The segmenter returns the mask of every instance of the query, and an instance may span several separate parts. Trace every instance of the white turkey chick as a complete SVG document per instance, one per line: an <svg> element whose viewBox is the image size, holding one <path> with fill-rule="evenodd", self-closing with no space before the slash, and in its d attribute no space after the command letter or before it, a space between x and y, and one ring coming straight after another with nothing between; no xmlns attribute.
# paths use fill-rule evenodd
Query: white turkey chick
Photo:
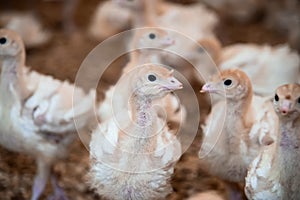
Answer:
<svg viewBox="0 0 300 200"><path fill-rule="evenodd" d="M206 83L202 88L202 92L216 93L223 96L225 99L212 106L212 110L207 119L205 125L202 126L204 136L201 148L199 152L199 156L203 161L204 165L210 173L230 182L243 183L246 175L248 166L257 155L262 147L275 141L274 129L276 131L277 119L272 107L271 101L267 98L263 98L253 95L252 86L250 81L246 74L240 70L234 69L229 69L221 72L220 76L216 77L214 81Z"/></svg>
<svg viewBox="0 0 300 200"><path fill-rule="evenodd" d="M299 199L300 195L299 186L300 188L300 176L298 172L300 169L299 158L300 160L300 153L299 149L300 143L300 84L287 84L279 87L276 91L273 102L274 109L279 119L279 126L276 132L278 138L276 142L271 145L266 147L252 163L249 168L248 174L246 178L246 182L245 193L249 199L258 200L270 199L275 200L287 199L294 200Z"/></svg>
<svg viewBox="0 0 300 200"><path fill-rule="evenodd" d="M55 190L53 199L66 198L64 192L58 187L55 177L51 175L53 166L57 160L66 157L68 150L68 145L75 139L76 131L84 128L88 123L92 113L95 93L91 91L88 95L79 88L75 88L75 93L73 96L74 85L67 82L63 82L56 80L49 76L42 75L35 72L31 72L25 66L25 51L23 42L20 36L14 31L4 29L0 29L0 52L1 74L0 91L1 89L0 106L0 114L1 118L0 127L0 144L7 149L32 156L37 161L37 172L34 180L31 199L36 200L40 197L45 187L50 176Z"/></svg>
<svg viewBox="0 0 300 200"><path fill-rule="evenodd" d="M160 60L163 49L174 44L175 42L169 35L166 31L158 28L150 27L151 28L136 29L132 40L129 49L134 50L130 54L130 60L123 69L122 75L123 75L146 63L160 63ZM115 91L115 86L111 86L106 92L104 101L100 104L98 114L99 112L99 118L103 121L108 119L113 116L114 113L118 113L126 110L127 104L124 100L128 94L126 90ZM185 121L186 111L183 105L181 105L177 97L173 94L167 94L163 99L162 103L165 113L159 109L158 112L160 117L166 117L167 122L177 127Z"/></svg>
<svg viewBox="0 0 300 200"><path fill-rule="evenodd" d="M90 155L91 163L90 178L91 186L96 189L97 193L106 198L111 199L129 200L152 199L164 199L172 190L170 183L170 178L173 172L174 163L178 160L181 154L181 146L175 135L169 131L165 123L161 118L157 117L157 110L153 107L156 103L153 101L157 101L170 92L182 88L182 84L172 75L172 71L153 64L145 64L145 66L138 67L121 78L117 85L127 90L126 102L128 102L128 110L124 112L116 114L113 118L102 123L98 127L92 134L90 146Z"/></svg>
<svg viewBox="0 0 300 200"><path fill-rule="evenodd" d="M138 22L134 21L135 27L145 26L151 20L156 26L166 28L172 38L176 40L175 44L165 49L169 51L166 51L161 58L162 62L168 65L176 67L181 72L185 74L189 80L194 78L203 82L204 77L195 76L195 71L187 67L188 63L192 64L194 69L197 68L204 73L201 74L204 76L215 69L215 64L211 58L215 52L211 52L211 47L217 50L215 47L221 48L220 43L214 34L214 29L218 22L218 18L213 12L209 10L202 4L182 5L158 0L154 1L136 0L137 1L117 0L115 1L131 10L136 16L132 17ZM201 49L201 52L198 51L203 42L205 48L208 43L207 41L212 41L209 45L209 50L206 52Z"/></svg>

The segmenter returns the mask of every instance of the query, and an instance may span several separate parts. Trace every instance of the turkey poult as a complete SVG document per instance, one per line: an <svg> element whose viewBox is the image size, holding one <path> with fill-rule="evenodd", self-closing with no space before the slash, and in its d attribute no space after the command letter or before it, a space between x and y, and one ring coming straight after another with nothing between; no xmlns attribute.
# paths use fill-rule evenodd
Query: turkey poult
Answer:
<svg viewBox="0 0 300 200"><path fill-rule="evenodd" d="M204 136L202 145L199 154L200 159L203 159L203 163L212 174L216 175L225 180L233 182L243 183L246 175L248 166L257 155L262 147L275 141L275 137L274 133L277 124L276 115L273 111L271 101L267 98L258 97L253 95L251 83L246 74L240 70L234 69L223 71L215 81L207 83L202 87L202 92L216 93L224 96L225 99L220 101L215 105L213 105L212 110L206 121L206 123L203 127Z"/></svg>
<svg viewBox="0 0 300 200"><path fill-rule="evenodd" d="M133 22L137 27L144 26L147 28L137 29L135 30L132 41L129 43L128 48L129 51L136 50L135 52L131 52L130 56L130 60L124 68L122 73L124 74L135 68L135 67L145 63L162 63L162 57L165 51L162 51L176 44L176 41L170 34L167 30L158 28L153 11L156 1L151 1L139 0L134 2L122 0L118 2L125 6L130 8L134 17ZM170 93L165 96L161 102L166 112L161 112L161 110L157 110L160 118L165 118L172 129L172 131L176 132L180 126L185 120L186 116L186 111L183 105L181 105L179 100L174 94ZM123 108L127 109L123 102L122 97L122 91L115 92L114 96L112 96L113 92L113 87L107 93L107 99L104 107L110 106L112 101L113 97L115 98L116 105L114 108L113 112L120 112ZM105 112L108 113L113 113L111 112ZM102 118L100 114L100 119Z"/></svg>
<svg viewBox="0 0 300 200"><path fill-rule="evenodd" d="M194 4L189 6L172 3L161 0L154 0L150 1L140 0L131 1L125 0L111 0L106 2L99 4L98 9L96 10L90 26L90 34L96 38L102 39L130 28L131 27L139 27L143 26L141 19L136 18L136 12L147 12L153 16L157 15L159 17L155 21L161 26L183 31L186 35L187 31L190 37L197 36L200 34L207 35L211 35L218 21L217 15L201 4ZM109 29L100 29L104 25L109 25ZM186 29L182 29L182 26L189 27Z"/></svg>
<svg viewBox="0 0 300 200"><path fill-rule="evenodd" d="M161 48L163 49L168 46L173 44L174 40L171 39L166 32L160 29L154 28L147 28L143 29L138 29L136 30L128 48L129 51L131 51L129 55L129 61L124 67L122 71L122 75L130 71L136 67L146 63L153 62L159 62L160 58L160 51L157 51L146 48ZM105 93L105 97L104 101L99 104L98 114L101 121L107 120L113 115L112 106L112 102L113 98L117 98L116 102L118 102L115 108L117 110L114 112L118 112L126 106L123 100L124 94L126 97L126 91L120 91L115 94L115 86L111 86Z"/></svg>
<svg viewBox="0 0 300 200"><path fill-rule="evenodd" d="M262 200L266 199L279 200L283 199L296 200L300 199L300 193L299 189L300 185L300 174L299 176L300 165L299 161L300 157L300 153L299 149L300 143L300 84L287 84L279 87L276 91L273 102L275 112L277 113L279 120L279 127L277 131L277 141L271 145L266 147L252 163L250 166L246 180L245 192L248 198L252 200Z"/></svg>
<svg viewBox="0 0 300 200"><path fill-rule="evenodd" d="M157 117L156 106L154 102L161 98L170 92L182 88L182 84L172 75L173 71L153 64L148 64L135 69L126 76L120 79L118 84L127 86L129 105L129 111L119 114L99 125L97 129L93 131L90 146L90 157L91 161L90 178L90 184L100 195L109 199L131 200L150 199L164 199L172 190L170 183L170 178L173 172L174 165L181 155L181 146L175 135L169 131L167 126L161 118Z"/></svg>
<svg viewBox="0 0 300 200"><path fill-rule="evenodd" d="M127 50L130 51L130 60L123 69L122 74L126 73L136 67L136 65L148 63L150 62L155 63L161 63L161 57L165 49L175 44L176 40L170 36L166 30L158 28L154 25L153 27L151 22L148 27L137 29L134 30L133 36L130 42L127 47Z"/></svg>
<svg viewBox="0 0 300 200"><path fill-rule="evenodd" d="M236 44L223 48L222 53L219 59L220 65L220 69L224 70L232 68L237 68L243 70L249 77L253 85L253 90L255 94L262 96L268 96L272 97L275 90L281 85L300 80L300 57L298 53L294 51L287 45L279 45L274 47L267 45L243 44Z"/></svg>
<svg viewBox="0 0 300 200"><path fill-rule="evenodd" d="M166 30L157 28L146 28L144 29L137 29L131 43L136 52L132 52L130 56L130 60L124 68L122 73L123 75L129 72L138 66L147 63L162 63L161 58L165 49L176 44L176 40L173 39ZM178 127L184 123L186 116L186 111L185 107L181 104L179 100L173 93L170 93L165 96L161 102L165 112L161 112L161 110L157 110L158 112L158 116L162 118L166 118L167 121L172 128L172 131L177 131ZM115 96L110 95L111 97L109 102L107 101L105 102L112 104L112 97L119 99L118 95L122 95L121 91L119 92L115 92ZM116 104L120 108L117 112L121 110L121 106L125 107L121 100L115 100ZM113 95L111 88L108 92ZM150 19L150 25L152 24Z"/></svg>
<svg viewBox="0 0 300 200"><path fill-rule="evenodd" d="M123 69L122 75L125 75L136 68L146 63L160 63L160 58L162 53L162 49L164 49L172 45L176 42L169 36L167 32L161 29L157 28L146 28L142 29L136 29L133 38L131 42L131 49L136 50L131 52L129 61ZM108 119L113 116L114 113L118 113L127 110L127 104L125 100L128 94L126 89L120 89L119 91L115 91L115 86L111 86L105 93L105 97L104 101L100 104L98 112L100 120L103 121ZM163 103L166 113L167 121L173 124L177 127L179 125L185 120L186 112L185 108L180 103L176 96L172 94L167 94L163 99L162 103ZM165 114L160 112L160 117L163 117Z"/></svg>
<svg viewBox="0 0 300 200"><path fill-rule="evenodd" d="M0 88L1 92L0 103L0 115L1 119L0 126L0 144L9 150L27 154L35 158L37 163L37 173L34 180L31 199L36 200L40 197L51 174L52 166L57 160L66 157L68 145L74 140L76 130L84 127L90 119L93 107L95 92L90 92L87 96L82 89L76 88L73 95L74 86L67 82L63 82L56 80L49 76L42 75L35 72L31 72L25 66L25 52L23 42L18 34L10 30L0 29L0 47L1 79ZM62 191L58 186L53 175L51 177L55 192L54 198L59 198L64 196ZM71 100L74 99L73 106ZM76 118L76 127L74 122Z"/></svg>
<svg viewBox="0 0 300 200"><path fill-rule="evenodd" d="M139 19L135 19L136 13L143 11L146 16L151 18L154 17L154 21L159 25L163 27L175 30L181 32L191 38L196 39L201 38L198 36L208 36L213 35L214 29L218 22L218 18L216 14L212 11L206 8L206 6L200 3L197 3L189 5L182 5L161 0L152 0L154 1L140 0L131 1L125 0L113 0L125 8L130 9L133 16L133 27L139 27L143 25Z"/></svg>
<svg viewBox="0 0 300 200"><path fill-rule="evenodd" d="M220 46L218 40L213 33L218 21L216 14L209 10L203 5L199 3L188 5L183 5L167 2L160 0L146 1L148 0L137 0L133 1L121 0L114 0L128 9L130 9L132 13L140 17L133 16L134 21L133 22L134 27L146 26L142 21L151 20L157 25L169 29L168 32L177 42L173 45L166 48L173 53L166 52L162 57L162 61L168 65L179 67L183 65L186 66L188 62L183 62L185 58L191 64L199 66L201 72L212 71L208 68L214 68L215 66L209 56L201 49L199 54L199 48L203 43L197 41L209 40ZM141 13L142 5L145 4L148 9L144 9L144 12ZM201 60L196 58L201 57ZM208 53L212 53L209 50ZM191 72L195 74L195 71Z"/></svg>
<svg viewBox="0 0 300 200"><path fill-rule="evenodd" d="M148 9L151 9L152 1L133 1L135 2L127 1L111 0L99 4L99 5L95 13L89 28L89 33L93 38L98 39L104 39L108 37L130 28L131 27L139 28L145 26L147 22L146 16L148 16L143 13L149 13ZM103 27L108 27L104 29Z"/></svg>

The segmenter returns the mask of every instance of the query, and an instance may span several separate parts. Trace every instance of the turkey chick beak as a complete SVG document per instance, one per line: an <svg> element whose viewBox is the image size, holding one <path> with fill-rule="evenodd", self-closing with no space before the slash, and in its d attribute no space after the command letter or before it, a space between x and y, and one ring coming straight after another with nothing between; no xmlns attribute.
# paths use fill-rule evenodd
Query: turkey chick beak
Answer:
<svg viewBox="0 0 300 200"><path fill-rule="evenodd" d="M282 115L287 115L290 111L292 107L292 102L288 100L283 100L281 105L280 107L280 111Z"/></svg>
<svg viewBox="0 0 300 200"><path fill-rule="evenodd" d="M182 89L183 87L182 83L179 81L174 77L170 77L170 79L169 77L165 83L163 83L163 86L165 89L173 91L174 90Z"/></svg>

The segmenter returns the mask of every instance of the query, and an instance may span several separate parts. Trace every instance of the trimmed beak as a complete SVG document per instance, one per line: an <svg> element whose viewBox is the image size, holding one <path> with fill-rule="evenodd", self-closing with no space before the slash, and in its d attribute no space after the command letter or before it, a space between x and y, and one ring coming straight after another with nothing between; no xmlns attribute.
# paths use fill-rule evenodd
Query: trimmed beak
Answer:
<svg viewBox="0 0 300 200"><path fill-rule="evenodd" d="M211 87L209 83L207 83L204 85L203 86L200 91L200 93L204 93L208 92L210 87Z"/></svg>
<svg viewBox="0 0 300 200"><path fill-rule="evenodd" d="M166 37L162 42L163 45L167 46L174 45L175 44L175 40L169 37Z"/></svg>
<svg viewBox="0 0 300 200"><path fill-rule="evenodd" d="M179 81L174 77L169 77L171 78L168 78L166 83L163 85L165 89L166 88L168 90L173 90L171 91L176 90L184 88L183 87L182 83Z"/></svg>
<svg viewBox="0 0 300 200"><path fill-rule="evenodd" d="M292 102L288 100L283 100L281 106L280 107L280 111L282 115L285 115L289 113L292 106Z"/></svg>
<svg viewBox="0 0 300 200"><path fill-rule="evenodd" d="M215 84L210 82L209 82L204 85L203 86L201 90L200 89L200 93L207 93L205 92L214 93L218 93L219 91L215 86Z"/></svg>

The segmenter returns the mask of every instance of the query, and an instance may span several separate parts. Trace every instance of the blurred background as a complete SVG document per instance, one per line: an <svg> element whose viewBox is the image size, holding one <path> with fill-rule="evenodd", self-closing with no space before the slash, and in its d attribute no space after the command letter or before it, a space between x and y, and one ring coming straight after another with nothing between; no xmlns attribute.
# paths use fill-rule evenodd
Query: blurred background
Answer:
<svg viewBox="0 0 300 200"><path fill-rule="evenodd" d="M92 0L0 0L0 27L7 27L11 19L19 13L28 13L38 20L45 35L37 42L29 42L26 46L27 60L26 64L34 70L50 75L62 80L67 79L73 82L80 64L92 49L104 39L96 39L89 36L88 29L97 6L104 1ZM201 2L217 13L220 20L215 30L215 34L223 46L238 43L252 43L273 45L287 43L296 51L300 52L300 2L296 0L248 0L244 1L236 0L201 0ZM229 199L226 188L228 184L210 175L201 169L197 155L201 140L201 131L199 127L198 134L189 150L184 154L177 165L172 184L175 192L167 199L185 199L198 192L212 190L220 194L225 199ZM16 200L29 199L35 170L35 165L32 158L10 152L0 147L0 199L7 200L11 199ZM89 161L88 152L78 139L72 146L67 161L62 161L55 166L55 170L59 175L59 183L65 190L70 199L100 199L86 184ZM116 81L120 74L120 68L127 58L122 58L107 71L98 90L99 99L103 98L103 90ZM197 92L202 113L200 122L204 119L210 108L209 101ZM196 0L172 0L179 4L194 4ZM192 85L195 91L200 91L201 84L193 81ZM23 26L32 30L30 23L21 22ZM49 186L42 198L46 198L47 194L51 192ZM27 33L30 35L35 33Z"/></svg>

